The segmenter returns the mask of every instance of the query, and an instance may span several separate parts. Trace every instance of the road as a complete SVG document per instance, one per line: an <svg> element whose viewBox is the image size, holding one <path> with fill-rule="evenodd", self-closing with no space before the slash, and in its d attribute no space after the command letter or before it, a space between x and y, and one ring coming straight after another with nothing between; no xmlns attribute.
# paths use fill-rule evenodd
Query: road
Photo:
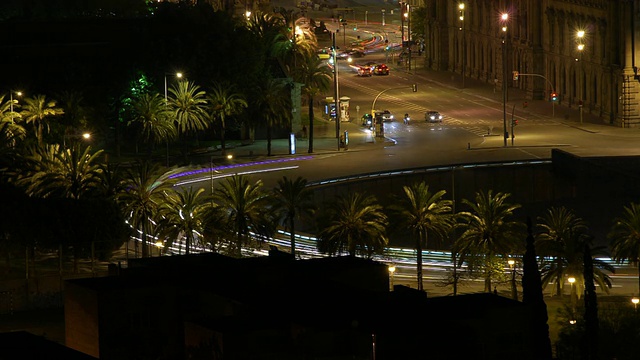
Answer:
<svg viewBox="0 0 640 360"><path fill-rule="evenodd" d="M205 171L197 176L191 176L193 183L208 188L212 180L238 173L248 173L264 182L267 188L274 186L282 176L302 176L311 182L375 172L382 172L408 168L492 161L505 161L549 159L553 148L562 148L578 155L640 155L640 132L636 129L622 129L602 124L595 116L585 116L585 123L576 123L576 110L553 106L550 102L542 100L526 100L523 92L510 88L508 106L503 107L502 94L483 83L469 79L465 88L461 89L459 81L449 73L439 73L421 68L409 70L391 63L391 73L387 76L359 77L347 61L341 59L338 63L340 95L350 97L351 122L342 124L343 129L349 129L352 147L347 151L338 151L336 140L330 140L330 147L324 146L318 138L318 151L313 154L302 153L296 156L279 156L252 164L242 163L235 167L217 167L215 172ZM370 132L360 126L360 116L374 107L373 101L377 97L375 109L387 109L394 113L399 121L385 124L385 139L374 138ZM451 265L426 255L428 290L443 295L451 289L439 286ZM394 277L395 284L403 283L415 287L415 274L412 251L408 250L410 254L406 259L388 258L380 260L399 265ZM619 267L614 279L613 294L630 294L637 286L637 276L634 268ZM514 140L509 139L506 147L502 136L505 108L509 119L518 119ZM363 39L365 34L393 41L393 35L372 26L359 26ZM355 60L352 65L369 61L382 62L389 60L389 54L377 51ZM445 117L443 123L427 123L423 114L428 110L439 110ZM411 124L405 126L400 119L405 112L412 116ZM481 289L482 284L469 280L467 289ZM282 236L282 246L286 246L287 236ZM418 92L413 92L411 84L417 84ZM311 243L309 252L314 251ZM329 139L333 130L329 129Z"/></svg>

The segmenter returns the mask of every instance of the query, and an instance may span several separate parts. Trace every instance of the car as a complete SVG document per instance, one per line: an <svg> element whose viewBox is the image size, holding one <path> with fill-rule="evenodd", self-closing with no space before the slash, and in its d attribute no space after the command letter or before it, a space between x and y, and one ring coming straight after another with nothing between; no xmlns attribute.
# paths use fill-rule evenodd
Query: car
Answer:
<svg viewBox="0 0 640 360"><path fill-rule="evenodd" d="M388 110L384 110L380 113L383 122L390 122L394 121L394 115Z"/></svg>
<svg viewBox="0 0 640 360"><path fill-rule="evenodd" d="M441 114L437 111L427 111L425 114L425 120L428 122L442 122L443 120L443 115Z"/></svg>
<svg viewBox="0 0 640 360"><path fill-rule="evenodd" d="M365 126L371 128L373 125L373 117L370 113L366 113L362 116L361 121L362 126Z"/></svg>
<svg viewBox="0 0 640 360"><path fill-rule="evenodd" d="M365 55L365 53L363 49L352 48L352 49L347 50L346 53L350 56L354 58L358 58L366 56Z"/></svg>
<svg viewBox="0 0 640 360"><path fill-rule="evenodd" d="M387 65L385 64L380 64L375 66L374 73L376 75L389 75L389 69Z"/></svg>
<svg viewBox="0 0 640 360"><path fill-rule="evenodd" d="M358 76L372 76L372 71L370 67L363 66L359 66L357 70Z"/></svg>

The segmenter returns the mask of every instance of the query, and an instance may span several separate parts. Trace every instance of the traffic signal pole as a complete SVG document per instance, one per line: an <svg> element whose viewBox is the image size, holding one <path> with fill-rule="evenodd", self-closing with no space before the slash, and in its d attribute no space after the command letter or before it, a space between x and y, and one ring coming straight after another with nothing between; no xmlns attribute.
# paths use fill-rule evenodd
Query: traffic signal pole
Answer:
<svg viewBox="0 0 640 360"><path fill-rule="evenodd" d="M515 73L518 77L523 76L531 76L543 78L549 86L551 90L551 94L556 94L553 85L545 76L538 74L532 73L528 74L524 74L516 72ZM552 99L552 120L555 116L555 106L556 100ZM516 80L518 79L513 79Z"/></svg>

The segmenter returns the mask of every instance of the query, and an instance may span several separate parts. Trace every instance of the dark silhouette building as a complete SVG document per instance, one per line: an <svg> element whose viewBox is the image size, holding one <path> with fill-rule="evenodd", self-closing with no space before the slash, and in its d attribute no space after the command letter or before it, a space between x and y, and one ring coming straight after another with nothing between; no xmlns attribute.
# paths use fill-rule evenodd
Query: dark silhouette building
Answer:
<svg viewBox="0 0 640 360"><path fill-rule="evenodd" d="M214 254L164 257L132 260L130 266L119 274L103 278L68 280L65 286L66 345L101 359L357 359L414 357L446 359L484 359L503 358L505 354L520 359L530 359L529 308L524 304L491 294L479 294L428 299L426 293L398 286L390 293L388 266L375 261L352 257L343 257L295 260L276 252L269 257L236 259Z"/></svg>

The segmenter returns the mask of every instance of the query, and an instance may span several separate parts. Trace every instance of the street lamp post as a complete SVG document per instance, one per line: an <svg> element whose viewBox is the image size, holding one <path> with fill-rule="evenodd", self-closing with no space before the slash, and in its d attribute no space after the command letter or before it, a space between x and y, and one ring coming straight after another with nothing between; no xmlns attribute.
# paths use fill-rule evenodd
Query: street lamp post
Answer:
<svg viewBox="0 0 640 360"><path fill-rule="evenodd" d="M333 51L332 51L334 78L334 95L335 117L336 137L337 141L338 151L340 150L340 120L339 97L338 74L337 52L336 47L336 33L334 32L332 37Z"/></svg>
<svg viewBox="0 0 640 360"><path fill-rule="evenodd" d="M14 100L13 95L14 91L12 89L10 92L10 113L11 121L13 122L14 103ZM22 96L22 92L18 91L14 93L19 97Z"/></svg>
<svg viewBox="0 0 640 360"><path fill-rule="evenodd" d="M407 4L406 7L406 11L403 15L407 22L407 38L408 60L408 69L410 73L411 71L411 60L412 55L411 44L411 30L410 13L411 9L409 4Z"/></svg>
<svg viewBox="0 0 640 360"><path fill-rule="evenodd" d="M395 289L394 288L394 274L396 270L396 266L394 265L392 265L388 267L388 269L390 276L390 280L391 290Z"/></svg>
<svg viewBox="0 0 640 360"><path fill-rule="evenodd" d="M383 9L381 10L382 14L382 26L385 26L385 9Z"/></svg>
<svg viewBox="0 0 640 360"><path fill-rule="evenodd" d="M570 292L571 302L572 310L575 311L575 309L577 301L577 295L574 286L574 284L576 280L574 277L569 277L568 279L568 283L569 281L571 287Z"/></svg>
<svg viewBox="0 0 640 360"><path fill-rule="evenodd" d="M515 260L511 259L507 261L511 269L511 285L512 299L517 301L518 300L518 296L516 284L516 277Z"/></svg>
<svg viewBox="0 0 640 360"><path fill-rule="evenodd" d="M579 78L576 82L578 89L578 103L580 119L580 123L583 124L583 112L582 89L582 82L583 78L582 73L583 69L582 62L582 54L585 46L582 40L585 34L585 30L579 30L576 35L577 41L577 48L579 56L576 60L579 64L579 69L578 74Z"/></svg>
<svg viewBox="0 0 640 360"><path fill-rule="evenodd" d="M400 4L401 14L400 19L401 17L401 48L404 53L404 47L405 41L404 43L405 37L404 27L405 19L405 14L406 14L405 10L405 6L409 5L402 1L398 4Z"/></svg>
<svg viewBox="0 0 640 360"><path fill-rule="evenodd" d="M631 303L632 302L634 306L634 309L637 313L637 307L639 302L640 304L640 299L638 297L634 297L631 299Z"/></svg>
<svg viewBox="0 0 640 360"><path fill-rule="evenodd" d="M168 106L168 95L167 76L169 75L173 75L178 78L182 78L183 74L181 72L173 73L166 73L165 71L164 76L164 93L165 107ZM166 142L166 165L168 168L169 164L169 140L167 137Z"/></svg>
<svg viewBox="0 0 640 360"><path fill-rule="evenodd" d="M502 53L503 73L502 77L503 97L503 135L504 145L506 148L507 144L508 135L507 128L507 115L506 111L507 93L506 81L507 75L506 62L507 50L507 21L509 16L506 12L501 15L502 25Z"/></svg>
<svg viewBox="0 0 640 360"><path fill-rule="evenodd" d="M461 24L460 29L462 33L462 67L461 71L462 79L462 88L466 87L465 86L465 79L466 57L466 42L465 35L464 18L465 4L461 2L458 6L459 10L459 19Z"/></svg>

